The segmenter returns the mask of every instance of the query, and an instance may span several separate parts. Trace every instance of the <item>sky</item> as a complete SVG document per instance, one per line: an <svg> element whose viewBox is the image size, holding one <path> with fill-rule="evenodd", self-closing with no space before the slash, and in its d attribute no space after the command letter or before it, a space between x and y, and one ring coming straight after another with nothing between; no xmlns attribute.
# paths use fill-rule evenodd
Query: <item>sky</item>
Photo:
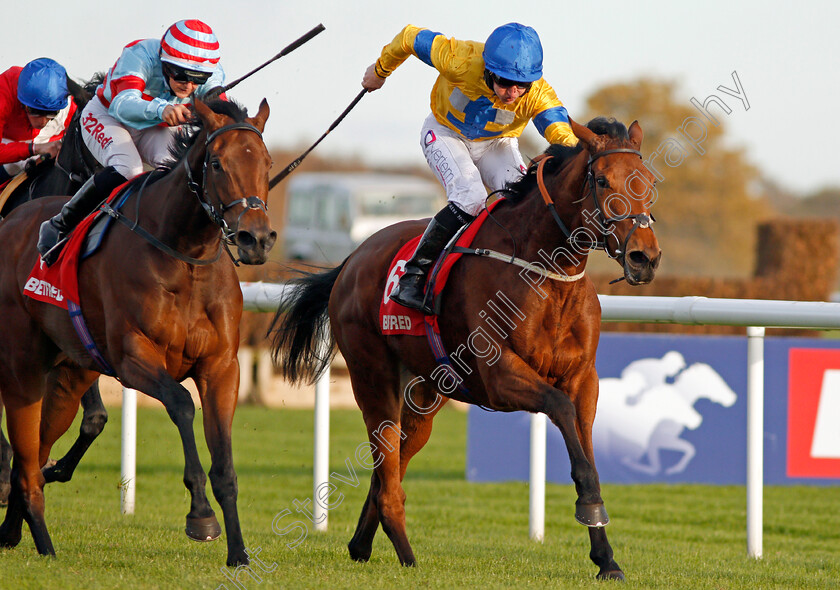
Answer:
<svg viewBox="0 0 840 590"><path fill-rule="evenodd" d="M10 2L3 8L5 27L0 45L0 66L4 69L45 55L62 63L73 78L84 79L111 66L130 40L159 36L175 21L186 18L203 19L217 34L228 79L233 80L258 66L319 23L327 29L296 51L284 56L233 89L230 95L254 113L263 97L272 108L265 135L268 148L305 149L321 136L358 93L363 72L406 23L426 27L451 37L483 41L495 27L514 20L535 27L544 47L544 75L573 117L584 110L586 97L604 85L647 77L677 81L676 101L690 105L692 97L702 103L712 94L723 100L731 112L716 111L727 131L728 145L745 148L748 160L784 188L803 194L828 186L840 186L840 118L834 113L840 97L840 34L840 1L709 0L689 3L658 0L563 1L441 0L398 2L391 0L233 0L108 2L92 0L42 0L38 3ZM355 157L375 166L425 164L419 144L420 127L429 111L429 94L436 70L411 57L388 80L382 89L365 96L348 116L317 148L319 156ZM720 86L737 91L736 75L746 101L719 90ZM642 145L647 154L658 146ZM287 163L275 162L275 173ZM532 125L526 133L537 137Z"/></svg>

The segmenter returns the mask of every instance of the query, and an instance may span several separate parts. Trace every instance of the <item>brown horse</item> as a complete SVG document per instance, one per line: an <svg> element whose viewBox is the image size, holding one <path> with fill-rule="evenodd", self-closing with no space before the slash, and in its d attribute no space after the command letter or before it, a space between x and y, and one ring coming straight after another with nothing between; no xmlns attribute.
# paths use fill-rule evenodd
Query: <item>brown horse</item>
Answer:
<svg viewBox="0 0 840 590"><path fill-rule="evenodd" d="M263 264L276 239L265 210L271 161L261 134L270 109L264 100L253 119L232 102L195 103L199 131L181 138L177 160L154 181L141 176L121 213L110 212L124 223L114 225L99 252L83 261L79 270L79 301L94 344L123 384L160 400L179 429L186 461L183 481L193 496L186 529L195 536L219 526L205 495L206 477L199 460L192 428L195 407L181 380L193 378L202 402L204 429L212 463L209 474L214 495L222 508L227 534L227 563L231 566L248 563L237 512L237 482L232 460L231 425L238 395L239 371L237 356L242 297L232 260L221 256L224 242L234 243L243 263ZM102 371L76 334L67 311L23 296L24 283L39 258L35 246L39 224L60 210L65 198L44 198L19 206L0 225L0 241L10 248L0 265L0 392L6 407L9 436L14 453L12 490L5 520L0 527L0 547L19 544L23 520L27 521L40 554L55 554L44 519L43 476L41 472L54 442L66 431L75 416L82 393Z"/></svg>
<svg viewBox="0 0 840 590"><path fill-rule="evenodd" d="M402 480L410 460L428 441L434 416L444 402L436 390L451 398L501 411L544 412L562 432L571 462L571 475L577 489L576 520L589 527L591 558L599 568L598 578L623 578L603 527L608 522L593 457L592 430L598 394L595 358L600 328L600 305L592 282L583 274L589 249L601 247L622 266L624 279L635 285L651 282L660 260L660 250L651 226L650 206L655 195L654 179L641 160L642 130L636 121L628 129L616 121L598 118L585 127L573 122L573 129L580 142L577 148L551 146L543 159L507 190L509 194L480 228L471 247L505 253L494 261L466 255L453 267L441 303L438 318L444 344L452 359L457 355L457 370L442 371L423 336L382 336L378 316L391 260L403 244L423 231L427 221L403 222L376 233L334 270L304 277L274 318L272 349L276 360L292 380L315 379L331 359L332 344L326 334L328 314L332 337L346 360L356 400L364 416L375 464L370 490L348 550L353 560L368 561L379 522L392 543L402 565L413 565L416 561L406 535ZM416 377L401 389L401 369Z"/></svg>
<svg viewBox="0 0 840 590"><path fill-rule="evenodd" d="M0 197L0 220L15 208L25 202L42 197L73 194L97 167L101 168L82 141L80 122L82 110L92 96L97 86L102 82L104 75L100 73L81 86L68 77L67 81L68 89L78 108L65 133L61 150L56 159L43 160L27 167L27 179L9 194ZM70 480L79 462L92 443L103 430L108 417L99 391L98 382L94 382L82 398L83 417L80 425L79 436L65 456L45 468L44 473L47 483L55 481L65 482ZM12 451L0 427L0 506L6 506L10 489L11 463Z"/></svg>

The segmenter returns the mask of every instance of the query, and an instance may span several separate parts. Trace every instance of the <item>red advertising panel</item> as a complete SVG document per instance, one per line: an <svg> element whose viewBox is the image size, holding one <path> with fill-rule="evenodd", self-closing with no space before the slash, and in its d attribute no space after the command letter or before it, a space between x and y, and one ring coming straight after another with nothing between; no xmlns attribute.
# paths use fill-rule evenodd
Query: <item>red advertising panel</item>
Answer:
<svg viewBox="0 0 840 590"><path fill-rule="evenodd" d="M789 352L787 476L792 477L804 477L835 478L840 477L840 350L822 349L791 348Z"/></svg>

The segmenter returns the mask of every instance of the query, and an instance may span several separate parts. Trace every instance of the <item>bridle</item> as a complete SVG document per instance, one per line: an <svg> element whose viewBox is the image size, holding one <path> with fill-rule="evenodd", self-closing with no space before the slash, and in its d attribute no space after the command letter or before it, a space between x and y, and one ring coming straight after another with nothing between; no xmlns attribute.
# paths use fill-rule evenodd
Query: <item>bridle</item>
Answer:
<svg viewBox="0 0 840 590"><path fill-rule="evenodd" d="M234 237L238 230L239 223L243 215L250 210L261 209L267 212L266 203L256 195L249 195L226 204L216 195L218 204L214 206L206 198L207 193L206 186L208 165L212 154L209 148L212 142L220 135L228 131L237 130L246 130L255 133L262 139L262 133L255 127L249 123L242 122L226 125L210 133L205 140L205 154L202 167L202 181L201 185L195 182L188 162L188 158L184 158L184 166L186 171L188 187L196 196L201 206L212 222L222 230L222 240L227 251L234 263L238 266L238 261L230 251L229 246L235 245ZM224 218L224 213L241 204L244 208L238 217L234 228L230 227Z"/></svg>
<svg viewBox="0 0 840 590"><path fill-rule="evenodd" d="M224 126L209 134L204 143L205 153L202 168L202 181L200 185L194 180L187 156L183 159L187 178L187 184L191 192L195 194L202 208L207 214L211 221L222 230L219 249L214 257L209 259L198 259L184 255L161 241L155 236L106 203L102 204L100 208L109 215L122 223L163 252L177 259L190 264L199 266L212 264L220 258L223 246L237 267L239 261L230 251L229 246L236 244L233 238L237 231L240 219L248 210L257 209L267 210L265 202L257 196L251 195L226 204L217 196L218 204L214 205L208 202L205 196L207 192L206 188L207 168L211 155L209 147L213 140L223 133L233 130L247 130L255 133L262 139L262 133L251 124L241 122ZM224 213L237 205L241 205L245 208L237 219L236 228L232 230L224 219ZM138 210L143 188L151 176L148 174L137 197Z"/></svg>
<svg viewBox="0 0 840 590"><path fill-rule="evenodd" d="M234 130L247 130L257 134L262 139L262 133L252 125L242 122L224 126L210 133L205 140L205 154L202 169L202 184L200 185L194 181L187 157L183 160L187 176L187 182L188 186L198 199L200 204L211 220L222 229L223 238L227 243L232 245L236 229L231 229L224 218L224 214L237 205L241 205L245 208L237 219L236 227L238 228L239 220L250 209L261 209L267 212L267 207L264 201L256 195L252 195L238 199L225 205L217 195L218 205L214 206L206 200L206 190L207 168L212 154L209 147L213 140L223 133Z"/></svg>
<svg viewBox="0 0 840 590"><path fill-rule="evenodd" d="M604 240L595 240L585 244L580 244L578 236L573 233L560 218L558 213L545 184L544 177L544 165L552 156L541 157L536 160L537 166L536 174L538 187L541 195L559 228L569 241L575 243L581 251L597 249L603 249L610 258L617 258L623 256L629 241L636 229L650 227L654 220L652 216L644 213L634 215L614 216L608 216L600 201L592 168L592 164L599 158L617 153L632 153L643 159L640 151L629 148L617 148L604 151L591 155L587 163L586 177L582 186L580 203L586 198L587 189L592 196L598 216L599 231ZM614 235L610 230L616 223L626 219L633 219L633 225L622 243L617 244L616 257L611 254L607 246L607 236Z"/></svg>

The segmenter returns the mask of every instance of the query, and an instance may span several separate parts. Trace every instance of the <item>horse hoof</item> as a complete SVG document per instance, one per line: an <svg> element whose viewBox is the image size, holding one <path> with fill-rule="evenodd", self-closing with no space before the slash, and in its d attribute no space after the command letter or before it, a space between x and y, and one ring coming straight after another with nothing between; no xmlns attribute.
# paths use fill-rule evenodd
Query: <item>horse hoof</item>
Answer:
<svg viewBox="0 0 840 590"><path fill-rule="evenodd" d="M348 544L348 548L351 559L358 562L363 563L368 562L371 554L371 550L363 551L355 549L352 544Z"/></svg>
<svg viewBox="0 0 840 590"><path fill-rule="evenodd" d="M624 573L620 570L612 570L608 571L600 571L596 578L600 580L609 580L623 582L625 581Z"/></svg>
<svg viewBox="0 0 840 590"><path fill-rule="evenodd" d="M214 514L208 517L198 518L187 517L185 533L192 540L203 542L217 540L221 535L221 528Z"/></svg>
<svg viewBox="0 0 840 590"><path fill-rule="evenodd" d="M15 535L7 533L0 528L0 547L7 548L14 548L20 543L22 536L21 532L19 532Z"/></svg>
<svg viewBox="0 0 840 590"><path fill-rule="evenodd" d="M51 459L49 459L46 464L42 467L41 471L45 479L45 483L59 482L64 483L68 482L70 478L59 465L58 461Z"/></svg>
<svg viewBox="0 0 840 590"><path fill-rule="evenodd" d="M580 504L576 505L575 519L581 524L588 527L601 527L606 526L609 522L609 518L602 502L598 504L590 504L586 505Z"/></svg>
<svg viewBox="0 0 840 590"><path fill-rule="evenodd" d="M228 567L235 568L241 566L249 566L249 559L247 553L244 551L241 552L237 552L234 554L229 554L226 564Z"/></svg>

